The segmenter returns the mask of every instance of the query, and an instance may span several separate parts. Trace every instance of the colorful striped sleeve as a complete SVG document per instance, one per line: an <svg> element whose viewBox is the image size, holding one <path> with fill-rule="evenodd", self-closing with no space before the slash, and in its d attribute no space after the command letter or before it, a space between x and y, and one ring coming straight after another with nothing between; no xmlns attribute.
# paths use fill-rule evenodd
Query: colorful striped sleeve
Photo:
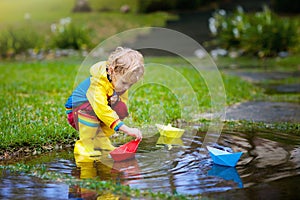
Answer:
<svg viewBox="0 0 300 200"><path fill-rule="evenodd" d="M119 120L114 121L111 125L110 128L116 130L114 131L118 131L120 127L125 123L123 122L122 121L118 119Z"/></svg>
<svg viewBox="0 0 300 200"><path fill-rule="evenodd" d="M72 108L66 108L66 114L68 114L72 112Z"/></svg>

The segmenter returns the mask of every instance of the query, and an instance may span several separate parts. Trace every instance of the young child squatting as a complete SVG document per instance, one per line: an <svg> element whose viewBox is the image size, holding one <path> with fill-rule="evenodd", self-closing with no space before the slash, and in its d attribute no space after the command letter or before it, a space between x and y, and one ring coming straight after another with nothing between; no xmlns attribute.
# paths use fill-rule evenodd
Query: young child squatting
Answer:
<svg viewBox="0 0 300 200"><path fill-rule="evenodd" d="M99 150L106 150L110 151L116 148L111 143L109 137L117 131L121 131L138 139L142 139L142 134L140 130L136 128L131 128L124 124L123 119L128 116L127 106L126 105L128 98L128 89L139 80L140 80L144 73L144 60L142 54L135 50L128 48L118 47L110 54L107 61L102 61L95 64L90 68L90 76L77 86L68 99L65 105L69 124L77 130L79 131L79 140L75 142L74 153L85 156L98 156L102 154Z"/></svg>

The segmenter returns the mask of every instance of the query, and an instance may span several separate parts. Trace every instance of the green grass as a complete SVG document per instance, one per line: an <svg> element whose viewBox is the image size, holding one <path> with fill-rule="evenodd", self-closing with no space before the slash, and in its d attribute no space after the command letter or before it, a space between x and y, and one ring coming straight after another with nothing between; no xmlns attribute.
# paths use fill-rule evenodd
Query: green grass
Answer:
<svg viewBox="0 0 300 200"><path fill-rule="evenodd" d="M214 96L209 89L205 80L197 70L183 61L181 61L177 58L153 58L148 61L151 62L163 63L171 68L169 69L165 69L161 66L153 67L144 81L145 83L133 93L133 100L130 106L133 120L142 124L146 122L161 122L170 123L177 119L181 118L192 120L189 116L185 118L187 112L193 113L196 111L203 113L212 111L212 99ZM220 73L224 86L226 98L225 106L239 102L259 98L263 98L262 89L258 88L247 82L242 80L238 77L225 75L221 72ZM155 84L144 84L148 82L157 83ZM209 76L209 72L202 72Z"/></svg>
<svg viewBox="0 0 300 200"><path fill-rule="evenodd" d="M47 20L45 21L51 20L55 20L70 14L72 10L75 5L75 0L64 0L63 2L59 0L29 0L25 1L21 0L0 0L0 7L1 13L0 22L14 22L23 20L26 13L30 14L32 20L42 20L40 21ZM125 4L130 6L132 14L137 10L137 0L118 0L113 2L108 0L89 0L92 11L96 12L102 9L107 9L111 11L119 11L120 7Z"/></svg>
<svg viewBox="0 0 300 200"><path fill-rule="evenodd" d="M1 142L0 147L2 153L5 151L13 151L25 147L34 148L40 151L45 151L50 146L54 147L57 144L68 144L72 143L76 140L77 134L67 123L64 107L65 102L72 90L76 74L81 61L80 59L66 58L57 61L11 62L1 62L0 65L1 74L0 87L1 96L0 135ZM151 123L151 117L156 113L149 113L149 107L159 102L166 112L168 121L174 120L180 117L178 113L182 110L178 106L178 99L170 93L169 89L158 85L147 85L138 90L133 96L134 97L130 102L130 110L132 118L136 123L143 124ZM223 75L227 98L227 103L230 104L251 99L260 94L260 90L250 84L235 77L230 77ZM204 81L195 76L194 69L187 66L173 66L169 65L184 75L196 91L200 107L202 112L208 111L211 107L210 100ZM180 88L179 82L173 81L173 88ZM180 95L185 96L185 91L181 91ZM166 58L167 61L173 62L171 58Z"/></svg>
<svg viewBox="0 0 300 200"><path fill-rule="evenodd" d="M75 1L73 0L66 0L62 3L61 1L57 0L50 0L52 1L44 0L31 0L27 1L17 0L1 0L0 3L1 16L0 19L1 24L6 23L11 23L22 22L27 12L30 16L30 20L35 21L45 22L46 21L53 22L58 19L62 17L66 17L71 11Z"/></svg>
<svg viewBox="0 0 300 200"><path fill-rule="evenodd" d="M0 137L2 142L0 148L2 151L6 149L10 150L28 146L37 148L39 150L48 145L53 144L69 142L74 139L74 132L67 125L63 105L67 97L71 90L73 79L78 64L71 60L67 62L23 62L19 63L15 62L5 63L0 63L1 73L1 114L0 116L1 120Z"/></svg>
<svg viewBox="0 0 300 200"><path fill-rule="evenodd" d="M71 12L75 2L74 0L64 0L63 3L58 0L30 0L26 1L18 0L0 0L0 29L4 29L8 27L20 27L29 28L35 30L47 39L51 33L50 24L58 23L61 18L71 17L75 25L84 26L89 29L93 39L92 42L96 45L105 39L115 34L129 29L150 26L164 26L167 19L174 17L169 14L160 12L149 14L137 14L134 12L124 14L119 12L118 7L122 5L124 1L117 1L113 3L106 0L98 1L91 1L91 5L95 8L91 13L73 13ZM102 12L98 11L102 6L107 8L108 4L111 8L111 12ZM129 5L134 9L136 9L136 1L130 1ZM28 19L23 18L27 15L31 17Z"/></svg>
<svg viewBox="0 0 300 200"><path fill-rule="evenodd" d="M273 137L273 139L276 137L282 137L286 139L286 138L288 134L292 137L299 136L300 134L300 124L298 123L290 123L286 122L276 123L269 124L271 123L258 122L254 122L243 120L237 121L239 122L229 121L225 122L223 129L223 133L241 133L250 134L254 133L258 134L265 135L264 137Z"/></svg>
<svg viewBox="0 0 300 200"><path fill-rule="evenodd" d="M14 22L18 22L23 20L26 14L30 14L30 19L34 21L51 21L56 20L60 18L69 16L73 8L75 4L75 0L64 0L63 3L59 0L30 0L26 1L18 0L0 0L0 6L1 14L0 21L1 23L6 22L10 23ZM125 4L129 5L132 9L133 14L137 8L137 1L133 0L130 1L126 0L120 0L112 2L107 0L89 0L93 12L97 12L101 9L106 8L112 11L119 11L120 7Z"/></svg>

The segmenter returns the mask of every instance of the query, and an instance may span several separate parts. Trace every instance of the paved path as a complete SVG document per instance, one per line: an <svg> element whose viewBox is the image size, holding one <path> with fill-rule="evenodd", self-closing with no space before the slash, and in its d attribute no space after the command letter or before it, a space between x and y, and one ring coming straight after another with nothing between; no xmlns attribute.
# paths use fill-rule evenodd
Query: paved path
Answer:
<svg viewBox="0 0 300 200"><path fill-rule="evenodd" d="M285 102L270 102L255 101L249 102L241 103L234 105L226 109L226 120L245 120L257 122L285 122L300 123L300 104L289 103Z"/></svg>
<svg viewBox="0 0 300 200"><path fill-rule="evenodd" d="M276 122L283 122L300 123L300 98L298 103L279 102L257 101L251 101L239 103L235 104L226 108L226 120L230 121L241 120L246 120L256 122L265 122L269 123ZM264 72L252 72L245 70L226 70L225 73L232 75L238 76L251 83L258 84L264 81L269 80L281 80L286 79L290 77L296 78L300 77L300 72L278 72L274 71L270 72L262 71ZM295 94L300 92L300 86L299 82L294 84L263 85L260 86L267 87L265 89L268 94L276 93L280 94L284 93L286 94L291 93ZM205 118L210 119L213 115L205 113L206 114L200 114L197 118Z"/></svg>
<svg viewBox="0 0 300 200"><path fill-rule="evenodd" d="M247 102L236 104L227 108L226 120L246 120L258 122L258 121L265 122L289 122L296 123L300 122L300 98L298 103L278 102L255 101ZM295 78L300 77L300 72L279 72L275 71L269 72L251 72L244 70L232 70L225 73L236 75L240 77L249 82L254 83L259 83L268 80L282 80L291 77ZM264 86L266 90L266 93L300 93L300 86L299 82L294 84L270 85Z"/></svg>

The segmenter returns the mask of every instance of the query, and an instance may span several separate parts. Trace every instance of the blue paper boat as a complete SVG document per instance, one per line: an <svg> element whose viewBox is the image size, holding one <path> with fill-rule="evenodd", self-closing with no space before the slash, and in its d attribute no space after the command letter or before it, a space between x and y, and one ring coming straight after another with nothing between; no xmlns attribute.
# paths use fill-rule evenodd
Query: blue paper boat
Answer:
<svg viewBox="0 0 300 200"><path fill-rule="evenodd" d="M235 167L242 154L242 152L231 153L226 151L215 148L208 146L207 147L207 148L212 159L215 164L217 164L225 166Z"/></svg>

